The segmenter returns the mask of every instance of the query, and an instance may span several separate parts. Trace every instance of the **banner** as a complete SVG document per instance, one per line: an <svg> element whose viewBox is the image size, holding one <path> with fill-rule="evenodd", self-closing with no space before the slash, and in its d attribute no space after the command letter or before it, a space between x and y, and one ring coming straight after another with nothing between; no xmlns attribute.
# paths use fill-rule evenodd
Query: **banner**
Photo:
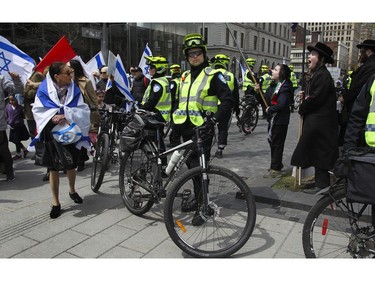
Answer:
<svg viewBox="0 0 375 281"><path fill-rule="evenodd" d="M150 66L146 65L146 61L145 56L153 56L152 53L151 49L149 48L148 43L147 43L144 49L144 51L141 58L139 63L139 67L142 69L143 73L147 78L151 80L151 78L149 72L149 67Z"/></svg>
<svg viewBox="0 0 375 281"><path fill-rule="evenodd" d="M50 65L54 62L62 62L66 63L77 55L70 45L65 36L63 36L50 50L38 64L35 69L35 71L43 72L46 67Z"/></svg>
<svg viewBox="0 0 375 281"><path fill-rule="evenodd" d="M245 79L246 68L242 66L242 65L238 59L237 61L240 67L242 76L242 84Z"/></svg>
<svg viewBox="0 0 375 281"><path fill-rule="evenodd" d="M31 75L35 66L35 61L29 56L25 53L19 49L4 37L0 36L0 74L4 76L8 79L12 79L11 78L8 72L14 72L20 75L21 79L24 85L27 80Z"/></svg>

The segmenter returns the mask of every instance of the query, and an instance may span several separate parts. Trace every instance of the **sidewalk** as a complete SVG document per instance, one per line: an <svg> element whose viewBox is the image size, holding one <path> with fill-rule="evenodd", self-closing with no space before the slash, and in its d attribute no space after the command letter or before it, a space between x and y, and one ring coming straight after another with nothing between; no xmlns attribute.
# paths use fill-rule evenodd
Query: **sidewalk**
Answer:
<svg viewBox="0 0 375 281"><path fill-rule="evenodd" d="M106 176L99 193L95 194L90 187L91 162L87 163L85 170L77 173L77 190L84 200L83 205L75 205L69 197L65 174L61 174L60 198L63 212L60 218L53 220L49 218L51 195L48 182L41 181L46 169L34 165L30 155L27 159L15 160L16 180L9 182L0 181L0 258L189 258L170 239L164 225L162 209L163 204L156 205L143 217L134 216L125 208L119 195L116 174ZM227 146L221 159L214 159L212 164L223 165L239 174L249 185L260 208L265 204L307 211L319 197L271 187L279 179L264 179L263 175L269 167L270 152L266 137L266 121L261 119L253 135L247 135L240 133L233 119ZM246 245L232 257L237 258L304 258L301 242L301 236L303 221L297 219L285 220L257 214L257 223L253 234ZM290 157L297 142L298 113L292 113L284 157L285 169L291 172ZM10 145L13 152L15 147Z"/></svg>

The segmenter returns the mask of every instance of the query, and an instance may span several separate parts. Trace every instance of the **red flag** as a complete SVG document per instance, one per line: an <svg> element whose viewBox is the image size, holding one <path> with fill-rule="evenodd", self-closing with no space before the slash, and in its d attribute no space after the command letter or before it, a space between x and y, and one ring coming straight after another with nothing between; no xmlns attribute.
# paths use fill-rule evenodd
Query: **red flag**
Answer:
<svg viewBox="0 0 375 281"><path fill-rule="evenodd" d="M35 68L35 71L43 72L46 67L50 65L54 62L67 62L76 56L75 52L70 45L65 36L63 36L50 50Z"/></svg>

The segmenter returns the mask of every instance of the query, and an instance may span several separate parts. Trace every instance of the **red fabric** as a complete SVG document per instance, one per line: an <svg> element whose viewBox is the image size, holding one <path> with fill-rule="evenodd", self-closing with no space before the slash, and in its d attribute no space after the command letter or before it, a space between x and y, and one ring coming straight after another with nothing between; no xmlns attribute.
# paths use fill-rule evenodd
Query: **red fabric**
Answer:
<svg viewBox="0 0 375 281"><path fill-rule="evenodd" d="M54 62L64 62L66 63L77 55L70 45L65 36L63 36L50 50L45 56L39 64L35 67L35 71L38 71L42 73L46 67L50 65Z"/></svg>

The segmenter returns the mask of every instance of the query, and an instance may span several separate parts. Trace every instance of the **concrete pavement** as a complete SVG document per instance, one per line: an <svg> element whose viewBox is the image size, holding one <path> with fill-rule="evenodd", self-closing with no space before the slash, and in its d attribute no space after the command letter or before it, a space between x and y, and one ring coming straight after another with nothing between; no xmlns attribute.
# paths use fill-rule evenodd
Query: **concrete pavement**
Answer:
<svg viewBox="0 0 375 281"><path fill-rule="evenodd" d="M10 182L0 181L0 258L189 258L170 239L163 223L162 203L153 207L144 217L137 217L128 212L121 200L117 184L116 171L112 170L106 177L98 195L91 191L90 184L91 160L87 163L85 170L77 173L77 190L84 200L83 204L76 206L69 197L65 174L61 174L60 198L63 212L60 218L53 220L49 218L51 195L48 182L41 181L46 169L34 165L30 154L27 159L15 160L16 180ZM256 227L247 244L232 257L236 258L304 258L301 239L303 219L300 215L309 209L319 197L283 189L271 187L278 179L264 179L263 175L269 167L270 152L266 134L266 122L261 118L253 135L247 135L240 133L233 119L227 146L222 159L213 159L214 165L222 165L238 173L249 185L257 200L257 218ZM284 156L285 170L291 172L290 157L297 142L297 130L299 117L297 113L292 113ZM267 208L274 208L276 213L284 213L281 217L269 216L261 211ZM14 153L14 147L11 143L10 148ZM294 210L288 216L288 210Z"/></svg>

